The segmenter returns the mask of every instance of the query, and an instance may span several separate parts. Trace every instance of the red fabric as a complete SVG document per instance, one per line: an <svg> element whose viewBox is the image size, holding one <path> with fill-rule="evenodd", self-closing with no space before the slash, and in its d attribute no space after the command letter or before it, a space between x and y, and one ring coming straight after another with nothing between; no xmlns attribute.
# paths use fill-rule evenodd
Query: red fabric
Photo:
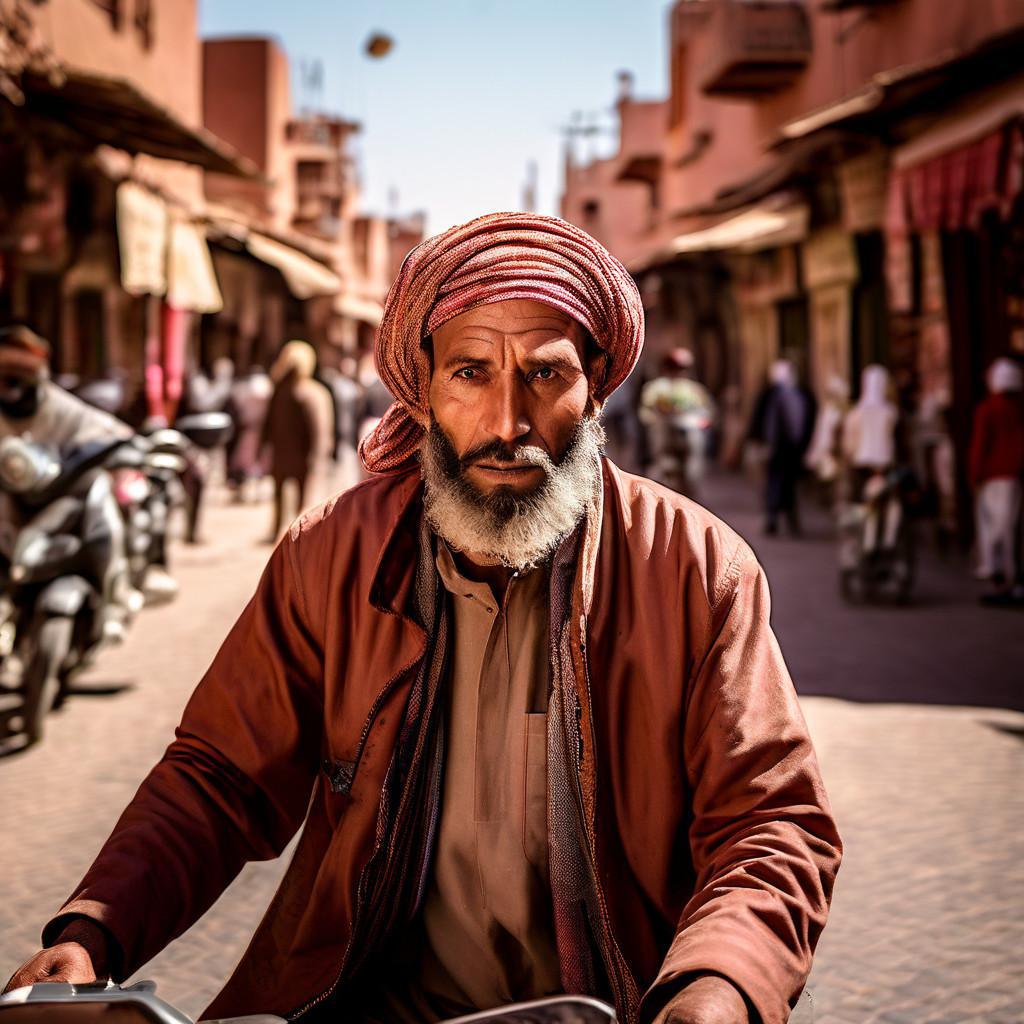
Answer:
<svg viewBox="0 0 1024 1024"><path fill-rule="evenodd" d="M1024 478L1024 403L1019 392L991 394L983 400L975 412L970 451L969 472L972 485L977 486L990 480Z"/></svg>
<svg viewBox="0 0 1024 1024"><path fill-rule="evenodd" d="M431 369L429 357L421 341L453 317L482 305L510 299L532 299L554 307L582 323L608 357L601 380L592 382L594 398L604 401L634 368L642 347L644 330L642 304L635 283L622 265L595 238L559 218L523 213L499 213L483 216L425 241L410 253L390 291L376 341L376 362L381 379L397 400L359 448L363 463L371 473L391 472L408 468L415 459L429 413L428 392Z"/></svg>
<svg viewBox="0 0 1024 1024"><path fill-rule="evenodd" d="M910 226L917 231L954 231L978 228L984 213L993 208L1006 218L1020 192L1024 178L1024 140L1017 122L1001 128L974 142L926 161L903 172L895 172L890 187L890 221L899 213L894 205L905 180L907 207Z"/></svg>

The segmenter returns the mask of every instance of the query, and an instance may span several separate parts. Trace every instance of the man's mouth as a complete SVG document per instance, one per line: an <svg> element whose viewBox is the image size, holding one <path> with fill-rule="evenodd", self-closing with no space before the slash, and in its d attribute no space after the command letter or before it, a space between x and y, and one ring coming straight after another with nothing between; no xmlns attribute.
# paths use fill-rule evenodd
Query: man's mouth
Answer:
<svg viewBox="0 0 1024 1024"><path fill-rule="evenodd" d="M497 474L508 477L518 477L543 472L542 468L532 463L505 463L480 462L472 464L471 468L492 474Z"/></svg>

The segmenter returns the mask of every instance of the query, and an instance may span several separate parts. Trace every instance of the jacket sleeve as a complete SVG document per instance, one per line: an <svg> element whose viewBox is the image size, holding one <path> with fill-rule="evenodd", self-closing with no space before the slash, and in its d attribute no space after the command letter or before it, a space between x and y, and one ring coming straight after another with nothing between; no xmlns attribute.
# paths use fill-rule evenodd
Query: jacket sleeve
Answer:
<svg viewBox="0 0 1024 1024"><path fill-rule="evenodd" d="M711 641L692 674L684 736L685 766L692 803L690 843L696 881L693 896L684 908L675 937L648 1000L658 1006L688 974L705 970L725 976L742 991L764 1024L784 1024L806 981L815 945L826 920L832 888L841 855L841 845L796 694L769 622L769 597L765 577L749 548L742 542L719 586L721 594L712 604Z"/></svg>
<svg viewBox="0 0 1024 1024"><path fill-rule="evenodd" d="M120 948L113 950L116 980L127 977L195 922L212 904L247 862L279 856L304 817L317 768L322 727L322 654L305 609L296 557L299 533L294 529L272 556L255 593L189 701L173 742L142 784L74 894L43 932L44 945L52 944L71 916L86 916L99 922Z"/></svg>

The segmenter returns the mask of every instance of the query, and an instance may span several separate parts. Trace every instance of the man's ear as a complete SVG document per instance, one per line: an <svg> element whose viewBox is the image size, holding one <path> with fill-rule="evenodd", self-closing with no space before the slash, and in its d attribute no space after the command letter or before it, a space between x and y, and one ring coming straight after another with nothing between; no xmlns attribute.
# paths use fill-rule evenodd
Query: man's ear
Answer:
<svg viewBox="0 0 1024 1024"><path fill-rule="evenodd" d="M598 347L596 343L588 335L585 351L585 360L587 376L590 383L591 393L599 389L606 379L610 363L610 358L607 352Z"/></svg>

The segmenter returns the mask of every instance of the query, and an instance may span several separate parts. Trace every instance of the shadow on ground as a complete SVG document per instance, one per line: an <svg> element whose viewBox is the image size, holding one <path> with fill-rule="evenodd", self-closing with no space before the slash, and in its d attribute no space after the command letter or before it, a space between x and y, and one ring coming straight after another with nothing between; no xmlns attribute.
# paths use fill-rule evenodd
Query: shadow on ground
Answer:
<svg viewBox="0 0 1024 1024"><path fill-rule="evenodd" d="M799 693L864 702L914 703L1024 709L1024 611L981 607L966 557L941 557L924 543L920 545L917 586L910 606L849 606L840 598L835 544L827 515L805 500L803 507L807 531L803 538L765 536L761 528L757 487L742 477L722 475L708 480L701 500L749 540L767 572L773 596L773 623Z"/></svg>

